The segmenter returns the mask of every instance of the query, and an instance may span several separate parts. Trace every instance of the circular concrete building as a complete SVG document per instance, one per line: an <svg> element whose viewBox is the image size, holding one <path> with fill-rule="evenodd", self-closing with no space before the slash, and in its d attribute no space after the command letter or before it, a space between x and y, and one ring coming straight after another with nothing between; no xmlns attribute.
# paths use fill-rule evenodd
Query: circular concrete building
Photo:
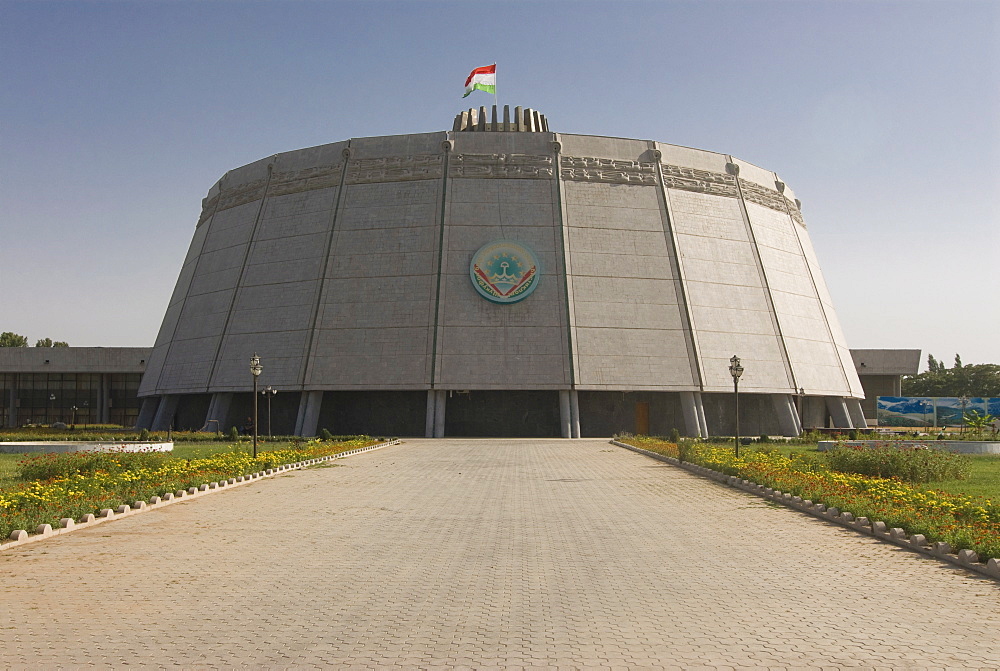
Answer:
<svg viewBox="0 0 1000 671"><path fill-rule="evenodd" d="M264 369L258 382L279 392L261 403L258 426L261 433L312 435L319 431L411 436L603 436L622 431L700 436L733 434L734 420L730 357L738 355L745 370L739 384L741 433L797 435L802 426L862 426L861 387L829 297L795 195L774 173L728 155L645 140L553 133L537 111L480 108L457 115L452 131L356 139L284 153L232 170L210 189L142 381L139 427L222 430L245 424L252 411L251 355L258 354Z"/></svg>

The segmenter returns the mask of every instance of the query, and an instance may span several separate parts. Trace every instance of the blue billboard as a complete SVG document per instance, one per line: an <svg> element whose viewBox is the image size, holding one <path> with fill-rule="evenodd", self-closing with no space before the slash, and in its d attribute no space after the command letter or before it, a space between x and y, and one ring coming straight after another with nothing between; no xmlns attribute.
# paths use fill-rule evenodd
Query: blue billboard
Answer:
<svg viewBox="0 0 1000 671"><path fill-rule="evenodd" d="M982 414L1000 416L1000 398L971 397L967 398L947 397L906 397L878 396L877 401L877 417L879 426L926 427L962 426L963 422L963 414L974 410Z"/></svg>

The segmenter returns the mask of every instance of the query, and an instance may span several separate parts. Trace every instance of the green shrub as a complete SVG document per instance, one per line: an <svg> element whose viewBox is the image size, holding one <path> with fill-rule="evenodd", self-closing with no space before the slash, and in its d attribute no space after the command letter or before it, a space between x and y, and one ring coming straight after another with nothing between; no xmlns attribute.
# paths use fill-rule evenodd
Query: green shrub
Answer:
<svg viewBox="0 0 1000 671"><path fill-rule="evenodd" d="M972 461L966 456L934 448L922 447L908 447L876 446L874 447L839 447L827 453L827 461L831 469L838 471L885 478L895 477L911 483L920 483L939 480L967 479L972 467Z"/></svg>
<svg viewBox="0 0 1000 671"><path fill-rule="evenodd" d="M240 439L240 434L238 428L234 425L229 432L229 440L237 443Z"/></svg>
<svg viewBox="0 0 1000 671"><path fill-rule="evenodd" d="M148 441L150 437L150 433L147 428L143 428L140 432L138 436L138 441Z"/></svg>
<svg viewBox="0 0 1000 671"><path fill-rule="evenodd" d="M675 443L679 443L681 439L680 433L677 428L672 428L669 435L669 442Z"/></svg>
<svg viewBox="0 0 1000 671"><path fill-rule="evenodd" d="M327 428L323 428L320 433L321 439L325 441L333 440L335 438Z"/></svg>

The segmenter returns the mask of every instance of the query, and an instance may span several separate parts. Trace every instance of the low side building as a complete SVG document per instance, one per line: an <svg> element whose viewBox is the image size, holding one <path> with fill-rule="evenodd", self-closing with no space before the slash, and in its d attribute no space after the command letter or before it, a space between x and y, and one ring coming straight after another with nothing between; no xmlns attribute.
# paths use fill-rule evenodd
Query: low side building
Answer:
<svg viewBox="0 0 1000 671"><path fill-rule="evenodd" d="M136 394L152 348L114 347L2 347L0 351L0 426L10 428L33 424L50 424L54 422L81 425L100 423L131 427L135 425L141 403Z"/></svg>
<svg viewBox="0 0 1000 671"><path fill-rule="evenodd" d="M877 396L901 396L901 378L905 375L914 375L918 373L921 357L921 349L850 349L851 354L865 397L860 403L868 426L877 426Z"/></svg>

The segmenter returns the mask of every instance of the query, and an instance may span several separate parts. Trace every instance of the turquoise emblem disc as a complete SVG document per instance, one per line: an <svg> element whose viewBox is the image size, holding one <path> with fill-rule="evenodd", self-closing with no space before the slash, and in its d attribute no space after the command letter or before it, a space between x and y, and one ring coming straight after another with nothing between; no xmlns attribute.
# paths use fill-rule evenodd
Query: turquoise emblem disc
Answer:
<svg viewBox="0 0 1000 671"><path fill-rule="evenodd" d="M470 276L474 287L480 295L490 301L503 304L514 303L522 300L532 293L538 284L540 269L537 259L532 250L522 243L508 240L499 240L486 244L473 255L470 265Z"/></svg>

